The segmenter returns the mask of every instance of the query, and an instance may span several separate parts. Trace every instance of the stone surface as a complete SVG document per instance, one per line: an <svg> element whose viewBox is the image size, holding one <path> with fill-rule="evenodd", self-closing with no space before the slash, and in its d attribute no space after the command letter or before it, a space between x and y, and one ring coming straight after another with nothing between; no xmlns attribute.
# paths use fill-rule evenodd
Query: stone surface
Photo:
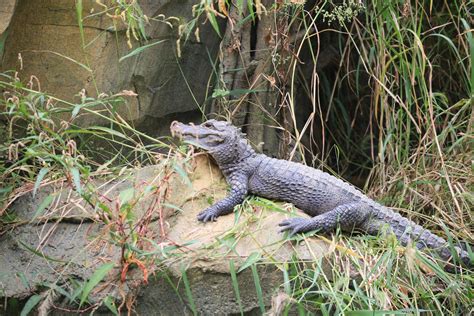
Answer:
<svg viewBox="0 0 474 316"><path fill-rule="evenodd" d="M196 215L213 201L226 195L226 184L218 168L210 162L206 156L200 155L191 163L190 184L177 175L169 181L167 203L175 207L163 209L163 225L166 234L161 234L160 222L155 212L148 228L148 237L154 240L156 247L180 246L175 253L160 257L160 248L152 247L148 250L157 252L157 266L147 265L151 274L147 285L143 284L143 273L139 268L128 271L126 284L120 287L119 269L114 270L106 279L114 284L101 292L93 292L92 301L98 300L106 294L121 298L114 290L120 288L138 297L134 309L140 314L147 315L192 313L191 306L183 281L184 270L189 281L193 302L199 314L228 314L240 312L230 276L230 260L234 261L236 271L255 252L261 253L262 261L257 267L265 304L269 306L271 300L284 280L280 265L295 256L303 261L321 258L329 249L324 242L315 238L310 238L298 244L285 240L283 235L278 233L277 223L289 216L287 212L270 210L259 206L219 218L217 222L204 224L196 221ZM0 237L0 287L4 296L22 298L35 293L40 282L65 284L71 277L81 282L88 279L98 266L105 262L120 262L120 249L110 244L107 226L91 221L95 215L94 210L80 201L66 186L62 188L57 185L53 192L51 186L42 188L34 198L30 192L24 195L10 207L21 224ZM136 195L150 185L162 186L158 176L163 168L149 167L134 172L125 177L111 181L101 180L99 192L114 204L120 194L133 187ZM252 271L248 268L238 274L238 282L243 310L247 312L260 311ZM139 218L147 215L154 200L152 195L148 195L139 201L134 217ZM54 196L53 206L35 216L39 205L49 195ZM68 217L63 221L59 221L57 216Z"/></svg>
<svg viewBox="0 0 474 316"><path fill-rule="evenodd" d="M2 2L0 8L0 36L4 33L9 24L15 8L16 0L2 0Z"/></svg>
<svg viewBox="0 0 474 316"><path fill-rule="evenodd" d="M194 111L194 119L198 118L200 113L198 109L205 99L209 77L212 71L211 60L216 56L220 40L209 23L199 25L201 42L197 42L194 36L190 37L186 44L180 43L182 55L178 57L177 50L178 30L180 25L192 19L192 6L199 1L193 0L164 0L160 1L144 0L139 1L145 15L152 17L164 16L168 18L176 17L167 23L150 20L150 24L146 26L148 41L141 44L146 45L160 41L164 41L148 48L138 55L119 61L119 59L133 51L127 46L126 26L121 21L100 13L104 9L94 0L82 0L83 31L85 47L82 43L81 36L74 0L51 0L39 1L19 0L10 24L0 71L17 70L21 79L27 82L32 74L40 80L41 90L68 101L79 102L77 95L83 88L87 95L95 97L101 93L112 95L127 89L138 93L138 98L128 97L128 102L117 109L121 116L135 123L140 130L140 123L154 118L154 124L146 123L144 129L151 127L151 133L160 122L155 119L178 113ZM82 124L91 124L102 123L97 118L83 117ZM140 46L137 41L133 41L134 49Z"/></svg>

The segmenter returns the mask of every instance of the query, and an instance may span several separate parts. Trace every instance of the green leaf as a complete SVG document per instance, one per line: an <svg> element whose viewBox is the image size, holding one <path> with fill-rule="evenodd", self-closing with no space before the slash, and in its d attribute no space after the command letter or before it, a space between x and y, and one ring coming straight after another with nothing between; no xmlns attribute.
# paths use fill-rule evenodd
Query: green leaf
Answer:
<svg viewBox="0 0 474 316"><path fill-rule="evenodd" d="M76 168L74 167L70 169L76 189L79 194L82 194L82 191L81 182L79 170Z"/></svg>
<svg viewBox="0 0 474 316"><path fill-rule="evenodd" d="M78 21L78 25L80 30L81 38L84 45L84 33L82 17L82 13L83 7L82 0L76 0L76 16Z"/></svg>
<svg viewBox="0 0 474 316"><path fill-rule="evenodd" d="M32 220L36 219L37 217L41 215L46 208L49 207L54 200L54 195L50 194L42 201L35 212L33 217Z"/></svg>
<svg viewBox="0 0 474 316"><path fill-rule="evenodd" d="M220 89L215 89L211 97L214 98L221 98L226 97L230 95L230 92L228 90Z"/></svg>
<svg viewBox="0 0 474 316"><path fill-rule="evenodd" d="M194 315L197 315L197 311L192 294L189 281L187 277L186 271L184 267L181 267L181 270L183 282L185 286L185 292L188 299L189 304L192 311Z"/></svg>
<svg viewBox="0 0 474 316"><path fill-rule="evenodd" d="M20 315L23 316L25 316L29 314L36 305L40 302L42 298L41 295L34 295L30 297L23 308Z"/></svg>
<svg viewBox="0 0 474 316"><path fill-rule="evenodd" d="M100 266L94 273L82 290L81 300L80 303L80 307L84 303L92 290L100 281L102 281L109 271L114 268L114 264L113 262L109 262Z"/></svg>
<svg viewBox="0 0 474 316"><path fill-rule="evenodd" d="M29 251L36 255L45 259L49 261L57 262L62 263L66 263L66 261L65 261L48 256L43 253L39 251L38 251L32 247L31 247L20 240L16 240L18 243L19 244Z"/></svg>
<svg viewBox="0 0 474 316"><path fill-rule="evenodd" d="M230 271L232 283L235 295L236 295L237 302L240 310L240 314L243 315L243 308L241 300L239 288L236 273L234 263L235 262L231 259L229 263L230 265Z"/></svg>
<svg viewBox="0 0 474 316"><path fill-rule="evenodd" d="M344 314L350 316L375 316L394 315L411 315L411 314L416 311L411 310L396 311L384 310L361 310L359 311L348 311ZM416 310L417 313L418 312L423 312L420 310Z"/></svg>
<svg viewBox="0 0 474 316"><path fill-rule="evenodd" d="M208 18L212 26L216 32L219 36L220 38L221 36L218 23L216 19L215 15L212 14L208 12L207 15Z"/></svg>
<svg viewBox="0 0 474 316"><path fill-rule="evenodd" d="M239 267L238 273L239 273L247 268L257 262L261 259L261 254L258 252L253 252L248 256L246 260L240 268Z"/></svg>
<svg viewBox="0 0 474 316"><path fill-rule="evenodd" d="M241 15L243 12L243 2L245 1L241 0L237 0L236 2L236 6L238 10L239 15Z"/></svg>
<svg viewBox="0 0 474 316"><path fill-rule="evenodd" d="M57 292L66 298L70 301L74 301L74 299L69 292L56 284L52 283L44 282L46 283L40 283L38 284L39 286L48 288Z"/></svg>
<svg viewBox="0 0 474 316"><path fill-rule="evenodd" d="M17 275L16 276L20 278L22 285L26 288L30 288L30 284L28 279L24 273L25 272L19 272L15 274Z"/></svg>
<svg viewBox="0 0 474 316"><path fill-rule="evenodd" d="M41 183L41 182L47 173L48 173L49 169L50 168L43 167L39 172L37 178L35 182L33 193L33 197L35 197L37 190L39 187Z"/></svg>
<svg viewBox="0 0 474 316"><path fill-rule="evenodd" d="M119 193L119 197L121 205L123 205L127 203L133 198L135 193L135 189L133 187L124 190Z"/></svg>
<svg viewBox="0 0 474 316"><path fill-rule="evenodd" d="M251 20L255 20L255 13L254 8L253 1L247 1L248 11L249 9L249 16L253 19Z"/></svg>
<svg viewBox="0 0 474 316"><path fill-rule="evenodd" d="M167 203L162 203L163 206L171 209L176 210L180 212L183 212L183 209L175 205Z"/></svg>
<svg viewBox="0 0 474 316"><path fill-rule="evenodd" d="M257 295L259 305L261 313L263 316L265 313L265 305L263 299L263 292L261 287L258 273L257 268L255 264L252 264L251 267L253 277Z"/></svg>
<svg viewBox="0 0 474 316"><path fill-rule="evenodd" d="M118 312L117 307L116 309L115 303L112 297L111 296L107 296L103 301L103 302L110 311L115 315L119 315Z"/></svg>
<svg viewBox="0 0 474 316"><path fill-rule="evenodd" d="M72 112L71 113L71 118L75 118L81 109L83 106L84 108L84 104L79 104L75 105Z"/></svg>
<svg viewBox="0 0 474 316"><path fill-rule="evenodd" d="M192 186L191 182L188 176L187 175L186 171L180 166L178 164L174 164L173 167L173 168L183 180L187 186L188 185L190 187Z"/></svg>
<svg viewBox="0 0 474 316"><path fill-rule="evenodd" d="M110 128L99 126L93 126L88 128L90 130L94 130L101 131L107 134L113 135L124 139L129 139L129 137L128 137L122 133Z"/></svg>
<svg viewBox="0 0 474 316"><path fill-rule="evenodd" d="M126 59L130 57L134 56L142 52L146 49L163 42L167 40L160 40L153 43L148 44L137 48L128 54L124 56L119 59L119 62L121 62Z"/></svg>
<svg viewBox="0 0 474 316"><path fill-rule="evenodd" d="M267 91L263 89L235 89L230 91L227 93L231 96L235 96L236 97L244 95L249 94L261 92Z"/></svg>

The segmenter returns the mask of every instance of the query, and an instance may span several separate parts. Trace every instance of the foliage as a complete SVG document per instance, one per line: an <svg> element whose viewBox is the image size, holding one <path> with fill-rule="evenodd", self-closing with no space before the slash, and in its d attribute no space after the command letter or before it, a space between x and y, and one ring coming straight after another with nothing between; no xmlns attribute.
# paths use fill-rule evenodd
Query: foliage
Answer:
<svg viewBox="0 0 474 316"><path fill-rule="evenodd" d="M329 258L329 262L320 259L313 262L291 262L287 267L290 289L287 294L295 300L287 307L300 306L309 311L318 311L325 315L355 315L359 312L365 312L385 314L399 313L404 316L418 313L456 315L468 313L472 294L471 279L468 273L456 275L445 272L442 268L429 257L410 246L402 248L395 240L389 241L369 237L351 238L337 236L331 241L347 250ZM323 268L329 263L330 269Z"/></svg>
<svg viewBox="0 0 474 316"><path fill-rule="evenodd" d="M79 103L72 103L41 92L36 78L32 77L29 83L25 85L17 78L4 74L0 86L4 90L3 98L0 102L1 116L7 121L0 146L0 235L17 226L26 224L23 218L18 218L8 208L16 199L25 194L35 194L45 186L68 188L81 197L84 204L89 204L95 212L91 219L100 221L106 227L101 238L121 249L120 262L109 262L98 268L89 281L82 284L71 283L66 290L55 284L44 284L47 290L40 295L34 295L26 304L22 312L27 313L41 302L40 306L48 306L58 293L80 306L87 302L90 293L116 264L121 270L121 278L123 283L130 267L139 267L146 282L149 262L140 261L141 251L149 245L146 239L152 215L157 210L155 206L137 216L136 204L142 199L149 198L156 200L152 205L157 206L161 215L161 202L166 196L166 184L173 170L174 163L156 151L170 148L162 142L137 131L125 122L115 110L124 103L126 98L136 96L127 90L112 96L103 95L96 99L81 94L77 96ZM93 179L99 177L106 178L120 173L125 176L123 169L137 167L141 164L163 165L163 174L157 174L158 186L146 186L121 192L118 202L98 193L97 184ZM62 220L62 213L57 204L58 194L54 191L42 201L30 220L40 225L52 220ZM51 257L19 241L20 245L27 251L52 263L60 262L67 266L75 264ZM102 302L92 304L84 310L97 309L103 302L109 309L114 310L113 301L107 295ZM101 121L103 125L92 125L84 127L80 120L92 117ZM111 156L106 150L114 150Z"/></svg>

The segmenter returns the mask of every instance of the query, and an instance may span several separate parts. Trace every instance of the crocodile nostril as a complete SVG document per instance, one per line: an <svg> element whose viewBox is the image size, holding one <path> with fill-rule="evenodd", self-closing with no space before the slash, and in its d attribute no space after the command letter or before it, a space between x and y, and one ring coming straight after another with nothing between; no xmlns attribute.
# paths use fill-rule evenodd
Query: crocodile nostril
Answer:
<svg viewBox="0 0 474 316"><path fill-rule="evenodd" d="M171 136L172 135L174 137L179 135L179 133L180 135L178 126L179 122L177 121L173 121L170 125Z"/></svg>

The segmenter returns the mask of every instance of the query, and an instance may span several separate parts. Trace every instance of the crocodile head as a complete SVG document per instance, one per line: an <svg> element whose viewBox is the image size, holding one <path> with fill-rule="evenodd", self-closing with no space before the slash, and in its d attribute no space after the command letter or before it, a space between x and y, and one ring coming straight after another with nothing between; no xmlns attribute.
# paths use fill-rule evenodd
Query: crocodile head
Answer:
<svg viewBox="0 0 474 316"><path fill-rule="evenodd" d="M187 124L175 121L171 123L170 129L173 136L178 138L185 142L208 151L216 160L220 164L225 164L240 160L242 158L254 153L253 149L249 146L240 129L225 121L219 121L211 119L199 125Z"/></svg>

